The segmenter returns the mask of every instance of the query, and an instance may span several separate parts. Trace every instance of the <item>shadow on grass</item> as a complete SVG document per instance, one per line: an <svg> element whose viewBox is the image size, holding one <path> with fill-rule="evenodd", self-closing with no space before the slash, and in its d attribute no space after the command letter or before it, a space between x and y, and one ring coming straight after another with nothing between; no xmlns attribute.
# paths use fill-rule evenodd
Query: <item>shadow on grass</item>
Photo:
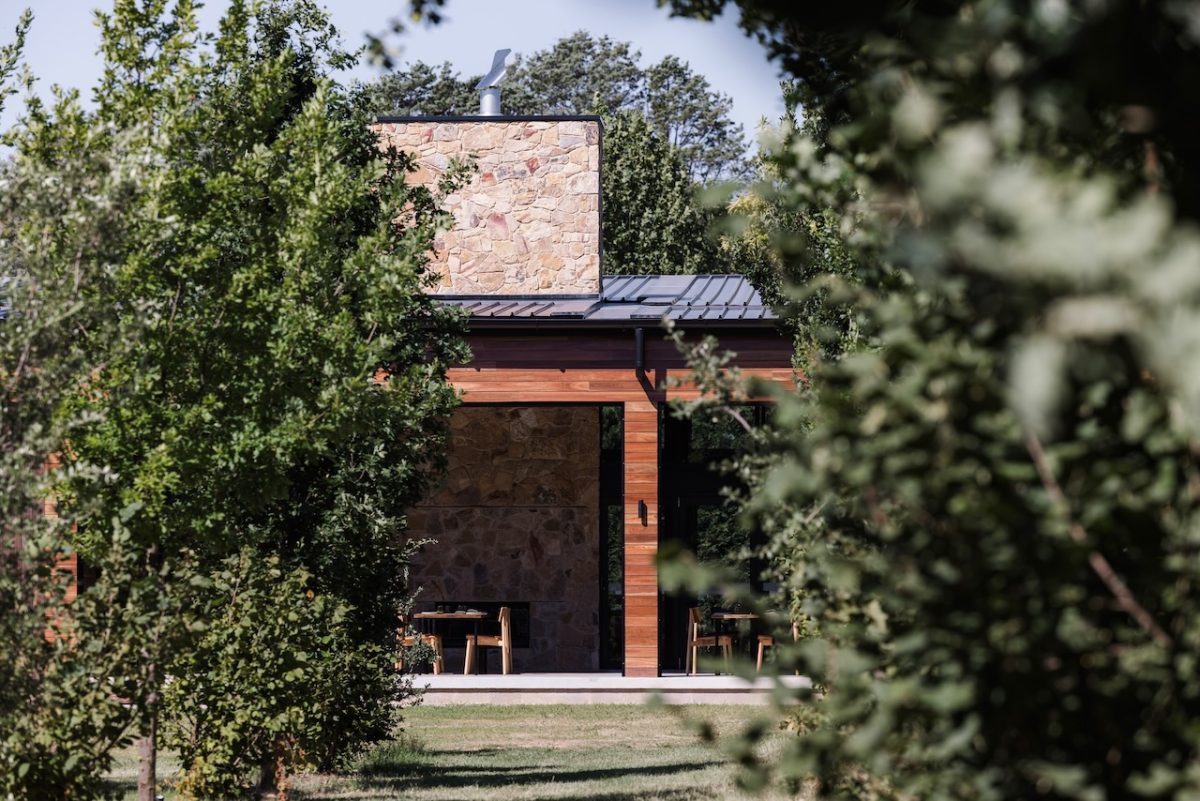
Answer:
<svg viewBox="0 0 1200 801"><path fill-rule="evenodd" d="M358 776L379 777L391 777L407 775L416 770L446 769L440 765L447 758L480 759L495 758L504 752L500 748L465 749L438 749L436 753L425 750L424 747L414 748L403 747L395 748L386 743L354 766L353 773ZM524 768L496 766L488 769L499 771L516 771Z"/></svg>
<svg viewBox="0 0 1200 801"><path fill-rule="evenodd" d="M517 747L452 748L431 747L418 736L406 733L395 741L377 747L354 766L353 772L333 787L296 792L295 798L347 801L387 798L415 798L448 801L465 798L521 799L525 801L548 801L566 798L576 801L692 801L713 798L723 787L710 786L714 774L701 774L728 764L722 759L694 753L673 755L668 751L642 752L624 750L586 749L579 751Z"/></svg>
<svg viewBox="0 0 1200 801"><path fill-rule="evenodd" d="M570 796L571 801L639 801L639 799L652 799L652 801L695 801L706 796L699 796L695 789L680 788L668 790L659 789L633 793L620 791L612 792L575 795ZM377 788L363 788L362 793L340 792L336 795L336 801L378 801ZM563 801L564 795L540 795L522 796L522 801ZM302 798L321 801L322 796L306 796ZM447 796L445 801L454 801L454 796Z"/></svg>

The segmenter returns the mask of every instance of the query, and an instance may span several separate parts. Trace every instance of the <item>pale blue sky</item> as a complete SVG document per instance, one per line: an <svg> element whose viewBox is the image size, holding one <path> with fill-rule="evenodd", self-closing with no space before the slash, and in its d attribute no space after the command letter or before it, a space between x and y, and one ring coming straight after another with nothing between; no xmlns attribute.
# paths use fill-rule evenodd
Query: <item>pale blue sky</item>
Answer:
<svg viewBox="0 0 1200 801"><path fill-rule="evenodd" d="M632 43L641 51L644 66L671 53L690 63L694 70L708 77L713 86L733 98L735 119L742 123L751 142L759 119L764 116L773 122L782 112L776 67L767 61L761 48L737 29L734 8L713 24L673 18L649 0L447 0L444 23L433 28L412 27L402 36L389 39L400 48L400 61L419 60L434 63L448 61L465 74L482 73L490 64L493 50L506 46L524 55L549 46L562 37L580 29ZM27 60L40 81L42 93L53 83L81 89L86 100L101 68L96 52L98 37L90 10L111 0L0 0L0 36L7 40L21 8L31 7L36 15L26 51ZM347 46L356 47L365 41L365 33L385 31L389 19L407 12L407 0L326 0ZM226 5L225 0L210 0L200 14L206 27L212 28ZM370 79L379 71L364 64L348 77ZM10 124L17 110L10 107L0 120Z"/></svg>

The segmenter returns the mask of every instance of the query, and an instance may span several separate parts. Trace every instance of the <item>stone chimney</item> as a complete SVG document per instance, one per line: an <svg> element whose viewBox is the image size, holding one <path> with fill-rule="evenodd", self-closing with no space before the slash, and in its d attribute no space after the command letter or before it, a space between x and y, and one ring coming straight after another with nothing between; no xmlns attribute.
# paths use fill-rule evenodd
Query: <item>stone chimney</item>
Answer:
<svg viewBox="0 0 1200 801"><path fill-rule="evenodd" d="M435 184L454 157L474 162L474 178L445 201L455 220L453 227L436 237L432 265L440 277L433 293L443 295L539 295L594 296L600 292L600 121L596 117L534 118L475 117L383 119L376 127L384 141L414 155L419 168L410 180L427 185Z"/></svg>

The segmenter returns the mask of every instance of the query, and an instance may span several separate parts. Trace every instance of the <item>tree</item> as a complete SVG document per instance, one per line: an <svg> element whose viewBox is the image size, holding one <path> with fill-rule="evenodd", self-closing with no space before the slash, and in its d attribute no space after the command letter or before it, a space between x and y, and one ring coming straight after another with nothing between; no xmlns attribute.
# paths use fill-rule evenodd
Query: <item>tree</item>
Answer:
<svg viewBox="0 0 1200 801"><path fill-rule="evenodd" d="M607 271L616 274L663 274L708 272L714 269L716 251L707 235L709 217L697 208L692 187L678 152L653 133L648 122L639 113L624 111L606 117L605 162L602 173L603 221L603 242Z"/></svg>
<svg viewBox="0 0 1200 801"><path fill-rule="evenodd" d="M704 76L692 72L689 65L674 56L668 56L645 71L645 114L660 138L679 151L692 179L704 185L719 180L739 179L747 176L744 161L745 145L742 127L731 120L732 100L728 95L714 91Z"/></svg>
<svg viewBox="0 0 1200 801"><path fill-rule="evenodd" d="M1017 3L856 3L796 12L779 4L744 0L741 21L791 71L799 100L822 118L817 130L785 136L773 159L789 208L805 214L823 204L857 265L848 291L823 302L845 309L861 335L847 354L813 365L799 394L783 398L750 480L748 509L769 532L779 580L802 597L818 636L782 654L819 683L822 693L775 767L790 780L816 776L819 796L842 798L1183 798L1197 791L1196 658L1195 439L1200 412L1192 362L1200 243L1195 230L1195 97L1186 88L1200 66L1183 7L1137 3L1029 8ZM675 10L706 17L726 3L676 1Z"/></svg>
<svg viewBox="0 0 1200 801"><path fill-rule="evenodd" d="M754 162L756 178L743 193L733 199L715 223L722 229L720 261L738 266L770 306L787 311L784 320L796 339L796 366L807 372L818 361L835 358L854 344L858 336L851 309L835 299L867 277L873 256L861 247L850 247L844 234L845 219L835 210L840 203L852 203L857 195L853 180L834 181L822 187L792 185L783 179L781 162L774 150L794 135L799 110L793 105L777 126L763 125L759 137L767 144ZM825 127L818 110L809 109L800 128L810 144L824 143Z"/></svg>
<svg viewBox="0 0 1200 801"><path fill-rule="evenodd" d="M93 489L111 475L106 465L59 458L65 444L94 419L64 410L64 401L136 332L136 327L122 328L89 298L108 277L109 260L118 252L118 230L139 220L125 201L130 186L146 175L142 159L121 148L98 150L85 147L86 140L65 138L57 159L13 157L0 168L0 346L0 638L6 645L0 652L0 796L19 799L100 797L114 749L128 745L139 729L136 709L147 701L146 647L154 638L169 643L175 632L159 622L171 613L171 600L161 593L161 574L142 570L119 515L106 522L110 548L95 564L103 573L86 596L72 600L71 574L59 566L75 557L68 535L79 514L95 511ZM11 95L21 47L32 18L23 16L15 42L0 51L0 98ZM74 510L52 503L64 469L74 472L79 490ZM28 126L36 127L38 103L32 99L33 113L6 140L27 143ZM62 108L75 108L73 98L66 97Z"/></svg>
<svg viewBox="0 0 1200 801"><path fill-rule="evenodd" d="M548 48L516 61L505 82L505 91L513 94L506 102L517 114L587 114L599 107L615 110L643 108L646 97L645 76L639 65L641 55L629 42L617 42L604 35L597 39L585 31L576 31Z"/></svg>
<svg viewBox="0 0 1200 801"><path fill-rule="evenodd" d="M170 665L174 679L164 690L171 720L167 741L188 768L179 785L182 792L197 798L230 798L240 796L246 776L261 767L260 789L286 791L288 773L305 768L343 768L354 751L345 745L384 739L392 727L391 685L359 680L366 671L386 672L397 656L356 638L340 620L352 611L330 593L314 594L315 582L301 569L286 570L279 558L245 551L224 561L212 582L196 595L194 614L208 623L201 639Z"/></svg>
<svg viewBox="0 0 1200 801"><path fill-rule="evenodd" d="M405 508L416 500L442 448L444 419L456 401L442 374L446 364L462 358L457 318L426 295L426 256L442 217L432 193L403 183L410 164L402 154L380 152L364 95L334 85L327 74L349 62L324 14L308 1L231 4L215 37L198 32L191 2L118 0L111 12L98 15L106 68L91 112L66 97L47 108L36 105L13 135L16 165L37 175L79 174L78 184L114 188L45 230L55 248L44 254L46 274L67 284L77 263L89 268L78 301L121 335L103 339L77 334L79 374L64 383L54 413L73 424L56 486L63 512L78 526L73 542L92 563L104 565L129 549L137 555L131 582L159 581L162 615L191 630L202 589L222 580L228 559L278 558L284 575L306 573L325 613L312 618L322 658L302 677L283 666L303 653L242 653L265 670L221 713L242 721L265 700L254 694L270 683L307 681L305 753L331 759L382 735L377 709L351 704L323 718L313 713L312 703L338 704L345 697L317 686L336 677L315 667L333 660L366 697L404 697L390 664L397 610L404 600L407 550L397 543ZM149 771L164 676L173 669L180 688L197 686L189 657L206 644L194 637L176 645L166 637L145 638L135 711L149 735ZM306 763L280 742L249 754L268 761L269 777ZM280 650L310 646L289 638L275 643ZM167 713L187 710L177 693ZM186 771L213 765L201 754ZM328 747L313 747L314 730ZM256 650L263 640L239 639Z"/></svg>
<svg viewBox="0 0 1200 801"><path fill-rule="evenodd" d="M447 61L436 68L419 61L411 64L406 70L387 72L369 86L373 106L382 114L403 116L412 115L466 115L478 112L478 93L471 82L460 78Z"/></svg>
<svg viewBox="0 0 1200 801"><path fill-rule="evenodd" d="M630 111L644 115L657 135L679 151L690 179L701 184L746 178L744 131L729 118L733 103L729 97L712 89L706 77L694 73L688 64L671 55L649 68L640 67L641 55L631 44L579 31L528 57L515 56L503 84L502 103L507 114L588 114L602 108L611 113ZM460 114L476 113L479 98L474 87L482 75L459 77L444 64L438 69L417 61L401 71L389 72L368 87L378 114L442 114L451 109Z"/></svg>

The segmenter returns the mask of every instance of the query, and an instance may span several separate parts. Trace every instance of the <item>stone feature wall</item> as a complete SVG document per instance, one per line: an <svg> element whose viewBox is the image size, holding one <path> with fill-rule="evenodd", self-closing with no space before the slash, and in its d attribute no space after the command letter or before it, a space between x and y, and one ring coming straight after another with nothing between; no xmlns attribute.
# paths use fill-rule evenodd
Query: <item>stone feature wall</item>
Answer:
<svg viewBox="0 0 1200 801"><path fill-rule="evenodd" d="M523 121L474 119L466 121L413 121L380 123L377 128L385 141L414 155L419 168L411 180L424 185L436 184L454 159L473 161L477 169L469 185L444 200L455 219L454 226L435 240L433 266L440 276L433 293L458 295L597 294L600 290L600 123L586 120Z"/></svg>
<svg viewBox="0 0 1200 801"><path fill-rule="evenodd" d="M598 670L599 514L599 409L592 407L462 407L452 415L448 470L442 485L409 514L410 536L437 539L419 554L413 566L413 584L422 587L417 609L429 608L436 601L526 601L530 603L530 647L514 649L514 669L523 672ZM450 650L448 669L461 669L461 651Z"/></svg>

